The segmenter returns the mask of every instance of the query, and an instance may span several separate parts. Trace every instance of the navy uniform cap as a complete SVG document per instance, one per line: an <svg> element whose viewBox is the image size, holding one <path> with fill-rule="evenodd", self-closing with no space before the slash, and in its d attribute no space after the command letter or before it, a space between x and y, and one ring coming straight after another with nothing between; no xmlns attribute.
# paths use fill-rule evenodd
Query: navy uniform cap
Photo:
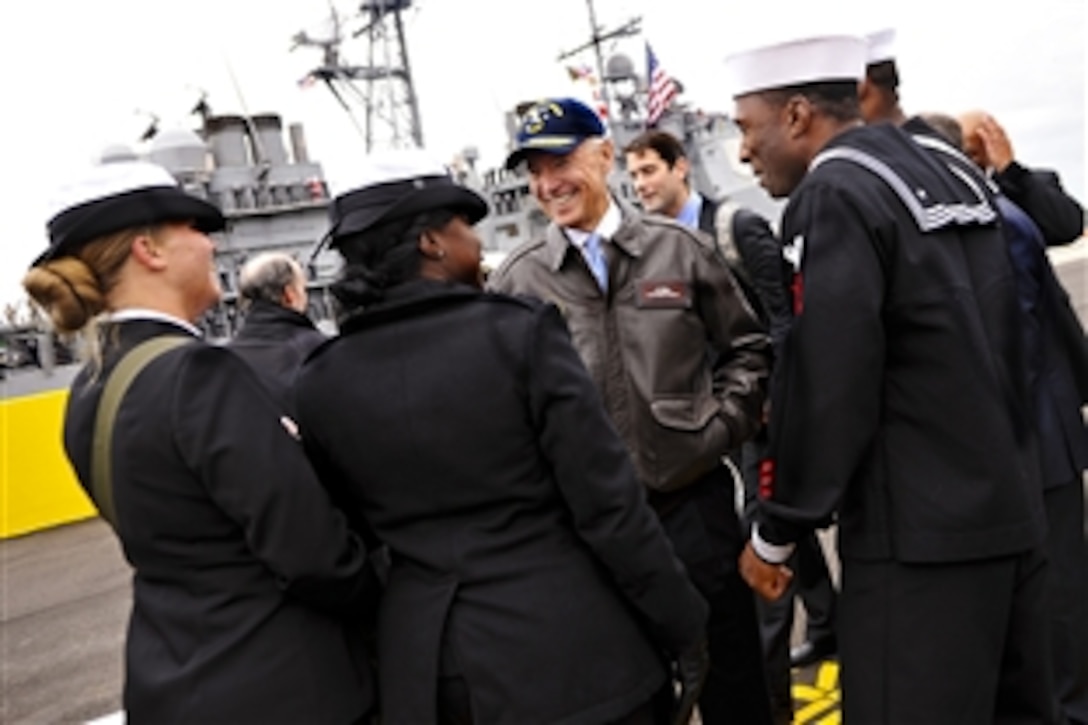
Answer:
<svg viewBox="0 0 1088 725"><path fill-rule="evenodd" d="M522 116L522 122L515 139L515 148L507 157L505 167L510 170L523 160L528 153L537 151L550 154L563 155L570 153L588 138L601 137L607 133L605 127L598 114L581 101L571 98L557 98L538 101L529 107Z"/></svg>
<svg viewBox="0 0 1088 725"><path fill-rule="evenodd" d="M47 224L49 247L31 265L37 266L56 258L71 255L95 239L127 229L169 222L192 222L195 228L206 233L224 230L226 224L224 216L217 207L182 190L172 175L162 167L145 161L125 160L96 165L56 190L50 205L52 209Z"/></svg>
<svg viewBox="0 0 1088 725"><path fill-rule="evenodd" d="M867 65L872 65L883 62L894 61L896 57L896 31L893 27L880 30L866 35L867 47Z"/></svg>
<svg viewBox="0 0 1088 725"><path fill-rule="evenodd" d="M758 92L804 84L838 81L859 81L865 77L867 49L865 38L842 34L805 37L753 48L735 53L726 58L722 85L729 89L734 98Z"/></svg>
<svg viewBox="0 0 1088 725"><path fill-rule="evenodd" d="M326 244L335 249L347 237L367 231L383 223L432 210L449 209L463 214L470 224L476 224L488 214L488 203L476 192L456 182L445 165L422 149L396 149L371 154L361 170L364 180L360 186L334 198L329 208L330 229L312 254L316 255Z"/></svg>

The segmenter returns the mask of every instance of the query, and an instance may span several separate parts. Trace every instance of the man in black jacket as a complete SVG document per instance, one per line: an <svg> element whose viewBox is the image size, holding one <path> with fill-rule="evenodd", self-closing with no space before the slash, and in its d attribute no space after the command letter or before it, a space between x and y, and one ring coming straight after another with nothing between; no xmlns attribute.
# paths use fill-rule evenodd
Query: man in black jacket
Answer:
<svg viewBox="0 0 1088 725"><path fill-rule="evenodd" d="M278 252L268 252L253 257L240 269L239 282L241 296L248 304L244 325L228 346L253 368L264 385L286 412L293 413L292 389L297 370L310 352L326 339L305 313L308 301L305 276L300 265L289 255Z"/></svg>
<svg viewBox="0 0 1088 725"><path fill-rule="evenodd" d="M988 173L1006 197L1027 213L1039 228L1048 246L1069 244L1079 239L1085 232L1085 217L1083 207L1065 192L1056 173L1048 170L1027 168L1016 160L1011 143L1005 131L990 114L982 111L972 111L959 116L963 137L963 150L977 164Z"/></svg>
<svg viewBox="0 0 1088 725"><path fill-rule="evenodd" d="M980 174L967 163L954 172L893 124L861 125L856 84L865 71L866 42L851 36L826 36L759 48L730 57L725 74L735 99L734 117L742 131L741 155L773 196L790 198L781 223L786 257L793 267L793 319L772 381L770 455L760 466L761 497L751 541L740 559L742 572L755 590L772 599L784 591L790 573L782 567L797 539L837 514L842 581L838 627L845 722L1054 722L1045 620L1044 510L1033 444L1015 280L995 205Z"/></svg>

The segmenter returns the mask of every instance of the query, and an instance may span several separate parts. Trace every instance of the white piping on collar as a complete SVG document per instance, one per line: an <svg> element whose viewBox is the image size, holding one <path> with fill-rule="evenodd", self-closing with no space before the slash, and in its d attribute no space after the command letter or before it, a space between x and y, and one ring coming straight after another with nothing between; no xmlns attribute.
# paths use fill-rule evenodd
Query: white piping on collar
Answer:
<svg viewBox="0 0 1088 725"><path fill-rule="evenodd" d="M156 310L145 308L125 308L108 314L105 319L111 322L122 322L136 320L152 320L170 323L181 327L195 336L203 338L201 330L191 323L169 314Z"/></svg>

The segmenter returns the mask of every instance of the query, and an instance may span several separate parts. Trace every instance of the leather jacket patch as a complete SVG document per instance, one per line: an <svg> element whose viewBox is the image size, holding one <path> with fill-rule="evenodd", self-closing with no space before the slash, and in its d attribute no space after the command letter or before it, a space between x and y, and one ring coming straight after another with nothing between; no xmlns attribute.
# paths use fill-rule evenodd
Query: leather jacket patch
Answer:
<svg viewBox="0 0 1088 725"><path fill-rule="evenodd" d="M636 305L640 308L691 308L693 296L691 286L687 281L679 279L646 279L638 281Z"/></svg>

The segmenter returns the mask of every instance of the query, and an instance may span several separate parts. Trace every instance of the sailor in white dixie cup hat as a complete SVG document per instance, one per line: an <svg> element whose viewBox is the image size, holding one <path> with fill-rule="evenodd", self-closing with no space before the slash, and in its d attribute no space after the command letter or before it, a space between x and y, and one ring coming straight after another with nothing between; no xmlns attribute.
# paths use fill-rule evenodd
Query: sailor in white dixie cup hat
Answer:
<svg viewBox="0 0 1088 725"><path fill-rule="evenodd" d="M799 536L837 518L843 577L839 629L844 721L862 723L1053 721L1043 618L1043 502L1024 414L1029 406L1021 375L1019 311L1005 243L984 181L972 164L942 165L894 124L861 126L857 90L868 56L864 38L831 35L760 47L726 59L726 78L735 99L734 117L742 132L741 154L773 196L789 197L781 227L794 277L790 289L795 316L776 371L771 398L770 455L762 464L761 499L751 540L740 558L742 571L753 588L771 599L780 595L789 576L781 567Z"/></svg>
<svg viewBox="0 0 1088 725"><path fill-rule="evenodd" d="M62 332L86 331L98 352L74 380L65 413L63 446L80 482L117 535L133 573L133 603L127 637L123 705L128 722L362 722L375 703L363 652L349 649L354 636L341 616L359 610L367 579L367 551L331 504L298 444L281 423L282 412L267 395L250 369L229 350L204 343L196 325L202 313L220 298L211 233L223 229L224 217L214 206L181 190L166 170L146 162L128 161L95 166L63 187L47 224L50 245L24 277L24 287Z"/></svg>
<svg viewBox="0 0 1088 725"><path fill-rule="evenodd" d="M866 35L867 49L867 66L896 59L897 45L897 29L888 27L881 29Z"/></svg>
<svg viewBox="0 0 1088 725"><path fill-rule="evenodd" d="M893 28L885 28L866 35L867 51L865 76L859 87L859 99L862 117L866 123L872 123L885 121L901 125L908 119L900 104L899 91L900 79L896 62L897 48L897 31Z"/></svg>
<svg viewBox="0 0 1088 725"><path fill-rule="evenodd" d="M850 35L827 35L788 41L777 45L756 48L727 57L725 63L725 86L735 97L769 89L784 88L809 83L824 83L842 80L858 80L863 77L867 47L863 39Z"/></svg>

